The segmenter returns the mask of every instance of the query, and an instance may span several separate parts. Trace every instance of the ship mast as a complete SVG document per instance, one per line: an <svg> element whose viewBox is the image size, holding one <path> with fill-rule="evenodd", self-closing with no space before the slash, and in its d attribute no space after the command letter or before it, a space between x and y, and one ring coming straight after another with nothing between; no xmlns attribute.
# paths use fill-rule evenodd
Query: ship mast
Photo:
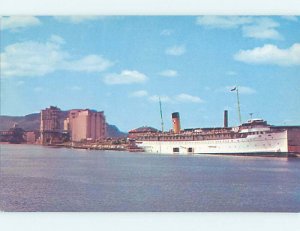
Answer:
<svg viewBox="0 0 300 231"><path fill-rule="evenodd" d="M159 102L160 110L161 122L162 132L164 132L164 125L162 111L161 100L159 96Z"/></svg>
<svg viewBox="0 0 300 231"><path fill-rule="evenodd" d="M236 88L237 96L237 102L238 110L239 120L240 124L242 124L242 120L241 116L240 105L239 94L238 87Z"/></svg>
<svg viewBox="0 0 300 231"><path fill-rule="evenodd" d="M241 116L240 105L239 95L238 86L237 86L232 89L230 90L232 91L236 91L237 95L237 107L238 111L239 123L242 124L242 120Z"/></svg>

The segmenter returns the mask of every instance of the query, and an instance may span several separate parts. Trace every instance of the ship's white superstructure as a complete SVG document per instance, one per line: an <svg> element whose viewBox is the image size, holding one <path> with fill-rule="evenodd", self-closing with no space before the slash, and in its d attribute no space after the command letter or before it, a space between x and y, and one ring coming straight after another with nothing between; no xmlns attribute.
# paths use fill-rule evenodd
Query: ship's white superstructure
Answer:
<svg viewBox="0 0 300 231"><path fill-rule="evenodd" d="M281 152L286 153L288 152L288 148L287 131L281 131L274 132L266 131L257 131L248 133L246 137L225 139L221 137L219 138L208 140L184 140L176 139L176 135L173 140L168 141L164 140L137 140L136 143L137 146L143 148L147 152L153 153L170 154L236 154L250 154L273 153L277 153ZM223 136L221 135L214 135L217 136Z"/></svg>

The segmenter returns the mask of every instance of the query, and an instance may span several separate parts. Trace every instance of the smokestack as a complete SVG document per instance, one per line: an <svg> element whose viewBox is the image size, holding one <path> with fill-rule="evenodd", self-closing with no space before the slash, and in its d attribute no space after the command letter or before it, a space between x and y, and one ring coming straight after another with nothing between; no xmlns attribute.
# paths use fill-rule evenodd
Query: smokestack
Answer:
<svg viewBox="0 0 300 231"><path fill-rule="evenodd" d="M178 112L176 112L172 113L173 131L175 134L181 133L180 132L180 117Z"/></svg>
<svg viewBox="0 0 300 231"><path fill-rule="evenodd" d="M228 111L226 110L224 110L224 128L227 128L228 126Z"/></svg>

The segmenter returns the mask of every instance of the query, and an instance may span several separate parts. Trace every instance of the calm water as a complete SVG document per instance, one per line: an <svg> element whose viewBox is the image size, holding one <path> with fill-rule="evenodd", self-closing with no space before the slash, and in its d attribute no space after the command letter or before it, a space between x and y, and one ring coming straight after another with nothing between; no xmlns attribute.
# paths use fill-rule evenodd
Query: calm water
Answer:
<svg viewBox="0 0 300 231"><path fill-rule="evenodd" d="M45 147L29 145L9 145L1 144L0 210L5 211L207 211L239 211L300 212L300 159L289 159L253 157L228 157L204 155L200 156L177 156L105 151L92 151Z"/></svg>

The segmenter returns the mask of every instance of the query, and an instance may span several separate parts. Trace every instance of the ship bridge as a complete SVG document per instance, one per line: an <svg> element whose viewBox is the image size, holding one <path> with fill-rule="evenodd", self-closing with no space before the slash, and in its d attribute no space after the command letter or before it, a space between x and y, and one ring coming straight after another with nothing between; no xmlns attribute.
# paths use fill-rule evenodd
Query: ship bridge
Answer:
<svg viewBox="0 0 300 231"><path fill-rule="evenodd" d="M270 125L267 124L267 121L266 121L262 119L257 119L259 118L255 119L248 120L248 122L242 124L239 128L240 129L239 133L243 133L258 132L263 132L270 131Z"/></svg>
<svg viewBox="0 0 300 231"><path fill-rule="evenodd" d="M251 119L247 121L248 122L242 124L242 126L261 125L266 125L267 127L268 123L267 125L267 121L264 120L259 118L255 118L257 119Z"/></svg>

